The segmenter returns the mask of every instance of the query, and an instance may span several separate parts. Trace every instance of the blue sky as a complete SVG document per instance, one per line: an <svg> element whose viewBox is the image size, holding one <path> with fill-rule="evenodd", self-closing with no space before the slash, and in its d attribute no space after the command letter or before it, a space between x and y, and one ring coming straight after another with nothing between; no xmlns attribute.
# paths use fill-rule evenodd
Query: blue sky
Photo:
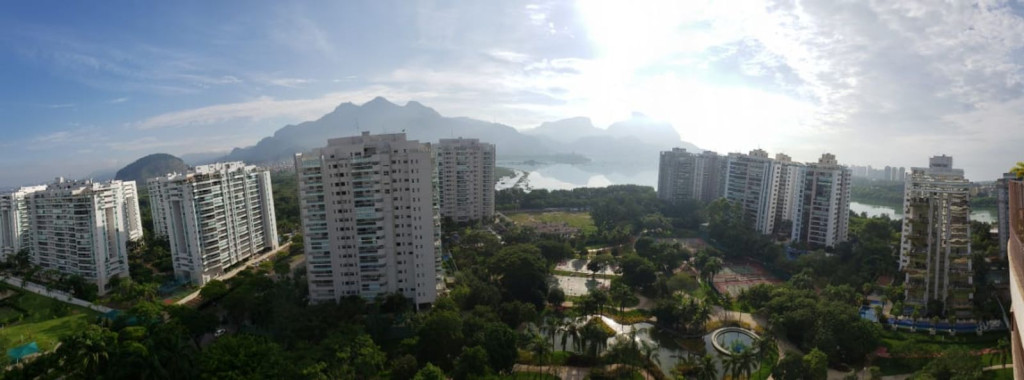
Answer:
<svg viewBox="0 0 1024 380"><path fill-rule="evenodd" d="M98 170L114 169L152 152L183 154L219 151L249 145L284 125L314 119L346 101L361 103L380 95L400 103L415 99L447 115L493 120L522 129L563 117L590 116L600 128L637 111L672 122L685 140L718 152L745 151L758 147L809 162L828 150L846 164L920 166L933 154L951 154L972 179L991 179L1023 158L1022 145L1024 20L1018 3L942 4L899 2L770 1L742 0L736 2L672 1L628 2L561 2L335 1L290 3L249 1L205 2L71 2L39 1L4 4L0 25L0 186L44 181L54 176L82 177Z"/></svg>

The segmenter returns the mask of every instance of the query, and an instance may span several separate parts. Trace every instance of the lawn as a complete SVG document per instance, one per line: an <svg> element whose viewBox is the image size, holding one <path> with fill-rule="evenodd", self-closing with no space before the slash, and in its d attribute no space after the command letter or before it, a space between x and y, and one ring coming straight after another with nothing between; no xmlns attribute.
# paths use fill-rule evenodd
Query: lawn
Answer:
<svg viewBox="0 0 1024 380"><path fill-rule="evenodd" d="M983 372L983 378L989 380L1010 380L1014 379L1013 368L1006 368L1008 369L1003 369L988 371Z"/></svg>
<svg viewBox="0 0 1024 380"><path fill-rule="evenodd" d="M565 223L571 227L578 228L584 234L591 234L597 231L589 212L544 212L540 213L519 213L507 215L518 224L528 226L546 223L559 224Z"/></svg>
<svg viewBox="0 0 1024 380"><path fill-rule="evenodd" d="M20 321L4 326L0 330L0 346L5 349L30 342L36 341L40 348L44 352L53 348L61 337L80 330L92 322L99 314L91 310L77 306L68 304L32 293L20 290L4 285L4 288L11 289L20 292L8 300L16 306L29 312Z"/></svg>
<svg viewBox="0 0 1024 380"><path fill-rule="evenodd" d="M955 336L944 334L931 335L927 333L914 333L901 331L897 332L886 330L881 335L883 345L894 355L905 355L926 356L937 353L949 348L960 347L973 351L996 347L998 340L1006 334L994 333L986 334L980 337L974 334L962 334ZM883 375L895 375L915 372L933 359L929 357L909 358L877 358L874 363L881 369ZM991 354L978 357L986 366L989 362Z"/></svg>

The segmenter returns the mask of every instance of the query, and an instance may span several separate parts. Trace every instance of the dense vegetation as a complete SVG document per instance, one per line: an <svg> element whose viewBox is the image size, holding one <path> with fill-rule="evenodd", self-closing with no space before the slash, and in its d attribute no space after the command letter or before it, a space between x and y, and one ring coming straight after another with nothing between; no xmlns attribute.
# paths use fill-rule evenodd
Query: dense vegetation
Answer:
<svg viewBox="0 0 1024 380"><path fill-rule="evenodd" d="M279 232L282 236L288 233L298 232L301 227L298 194L298 186L296 173L292 170L284 170L271 172L271 178L277 227Z"/></svg>
<svg viewBox="0 0 1024 380"><path fill-rule="evenodd" d="M903 203L904 191L905 183L901 181L895 181L875 180L857 177L852 179L851 193L851 197L853 201L877 204L890 205L899 205Z"/></svg>

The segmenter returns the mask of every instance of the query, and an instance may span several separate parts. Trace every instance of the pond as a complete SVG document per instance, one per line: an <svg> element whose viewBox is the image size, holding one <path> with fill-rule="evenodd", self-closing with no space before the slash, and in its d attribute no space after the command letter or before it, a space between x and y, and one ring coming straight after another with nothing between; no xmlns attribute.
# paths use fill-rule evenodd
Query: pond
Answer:
<svg viewBox="0 0 1024 380"><path fill-rule="evenodd" d="M866 213L868 217L876 217L884 214L893 219L902 219L903 215L901 205L882 205L857 202L850 202L850 210L857 214ZM971 211L970 218L971 220L989 223L997 223L996 213L994 210L982 209L977 209Z"/></svg>

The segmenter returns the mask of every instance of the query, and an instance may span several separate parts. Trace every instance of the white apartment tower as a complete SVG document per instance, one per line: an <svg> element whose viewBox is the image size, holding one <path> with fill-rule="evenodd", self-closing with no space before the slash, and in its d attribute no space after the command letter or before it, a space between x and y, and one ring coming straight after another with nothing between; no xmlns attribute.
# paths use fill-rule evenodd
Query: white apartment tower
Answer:
<svg viewBox="0 0 1024 380"><path fill-rule="evenodd" d="M912 168L910 176L906 182L900 256L900 268L905 274L906 304L912 306L926 307L929 301L941 301L946 309L956 312L959 317L969 316L972 307L973 289L973 270L970 256L969 191L969 181L964 178L963 170L952 168L952 157L944 156L931 157L928 168Z"/></svg>
<svg viewBox="0 0 1024 380"><path fill-rule="evenodd" d="M28 249L31 261L44 268L68 274L79 275L96 284L101 295L108 291L111 277L129 277L127 243L134 236L141 237L141 220L131 220L139 216L136 188L134 182L113 181L102 183L95 183L91 181L66 181L59 177L54 183L47 185L45 189L29 193L24 196L28 218Z"/></svg>
<svg viewBox="0 0 1024 380"><path fill-rule="evenodd" d="M664 151L660 153L658 186L657 191L658 198L670 202L678 202L690 199L696 199L699 183L696 171L696 156L682 148L674 148L670 151Z"/></svg>
<svg viewBox="0 0 1024 380"><path fill-rule="evenodd" d="M221 276L237 265L248 261L261 253L274 250L279 246L269 170L246 165L240 161L199 166L184 173L175 173L147 180L152 207L155 235L169 238L175 277L199 285Z"/></svg>
<svg viewBox="0 0 1024 380"><path fill-rule="evenodd" d="M487 143L483 143L476 139L441 139L434 149L438 181L438 197L441 216L456 222L464 222L492 219L494 214L495 180L494 172L495 164L495 145Z"/></svg>
<svg viewBox="0 0 1024 380"><path fill-rule="evenodd" d="M803 242L812 247L832 247L848 239L849 211L851 179L851 169L839 165L834 155L825 152L817 163L809 163L804 167L797 206L792 232L793 241Z"/></svg>
<svg viewBox="0 0 1024 380"><path fill-rule="evenodd" d="M724 195L729 201L739 203L747 220L753 224L755 229L763 234L771 234L774 230L776 207L776 198L779 180L779 171L775 170L775 163L764 150L756 149L745 155L738 153L730 153L728 157Z"/></svg>
<svg viewBox="0 0 1024 380"><path fill-rule="evenodd" d="M724 176L726 165L726 159L711 151L705 151L699 154L690 153L681 148L675 148L670 151L663 151L660 156L658 186L657 191L659 199L674 202L692 199L707 203L722 197Z"/></svg>
<svg viewBox="0 0 1024 380"><path fill-rule="evenodd" d="M24 187L9 193L0 194L0 260L5 259L9 255L16 253L23 248L27 248L31 236L29 232L29 217L26 196L32 193L46 189L45 185L40 186Z"/></svg>
<svg viewBox="0 0 1024 380"><path fill-rule="evenodd" d="M295 164L298 175L300 206L303 227L310 301L315 302L335 301L353 295L371 299L385 293L400 293L413 300L417 307L431 304L436 300L438 277L437 262L440 250L440 217L434 202L436 185L430 145L407 140L404 133L373 135L365 132L359 136L330 139L327 146L295 157Z"/></svg>
<svg viewBox="0 0 1024 380"><path fill-rule="evenodd" d="M775 201L772 233L789 236L794 224L803 183L804 165L792 161L788 155L777 153L772 170L776 172L772 177L778 179L772 185L772 200Z"/></svg>

